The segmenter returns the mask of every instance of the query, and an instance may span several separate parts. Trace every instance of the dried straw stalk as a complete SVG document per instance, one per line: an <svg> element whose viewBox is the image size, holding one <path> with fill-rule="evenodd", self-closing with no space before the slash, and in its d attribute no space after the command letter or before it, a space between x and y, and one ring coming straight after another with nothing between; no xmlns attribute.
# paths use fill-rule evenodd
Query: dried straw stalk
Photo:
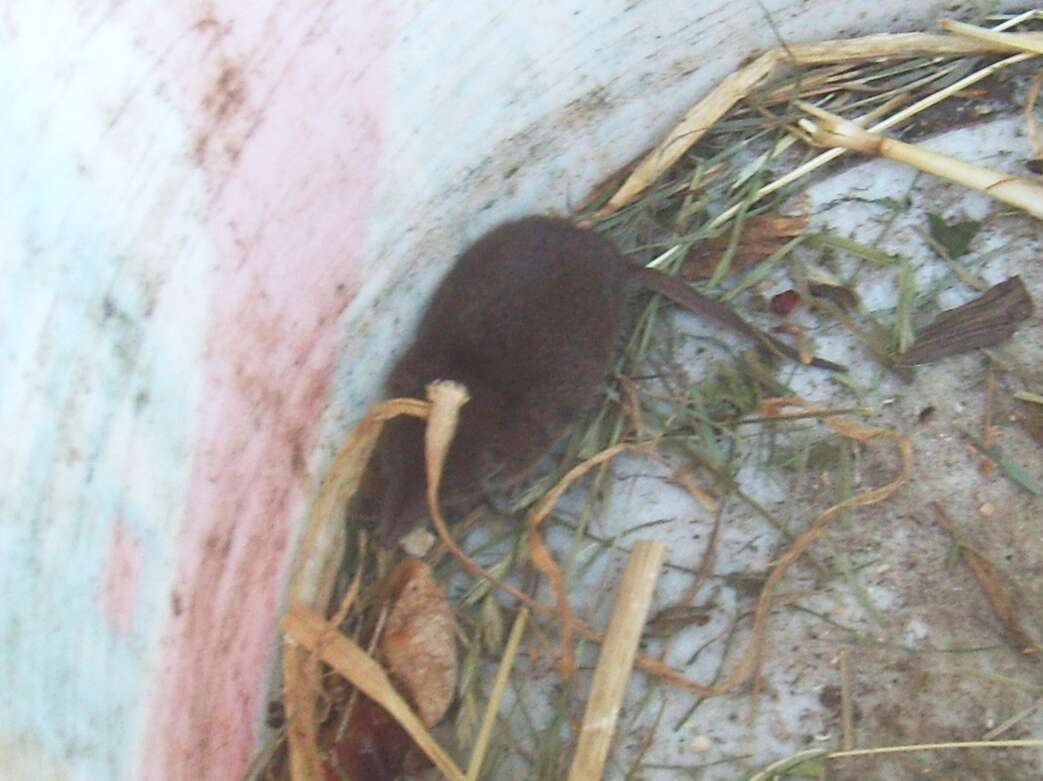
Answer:
<svg viewBox="0 0 1043 781"><path fill-rule="evenodd" d="M527 608L522 608L518 613L503 653L491 694L485 710L483 721L473 748L467 771L467 781L477 781L487 750L497 715L523 635L529 612Z"/></svg>
<svg viewBox="0 0 1043 781"><path fill-rule="evenodd" d="M622 702L631 673L665 551L663 542L642 540L635 544L619 588L616 604L595 671L577 746L569 774L569 781L594 781L601 778Z"/></svg>
<svg viewBox="0 0 1043 781"><path fill-rule="evenodd" d="M427 462L431 518L439 537L446 548L468 572L491 583L498 589L512 596L532 611L542 616L554 616L558 618L563 648L570 648L571 640L565 641L575 633L600 644L603 640L603 633L573 617L567 602L567 592L559 593L557 606L553 607L540 603L521 590L505 582L470 558L453 539L437 501L437 493L448 440L444 435L431 433L444 426L455 427L459 400L443 397L432 405L428 427L429 447ZM560 496L574 480L593 467L624 451L642 453L647 451L647 445L620 444L597 454L573 468L532 510L528 519L530 554L542 541L535 529L549 513ZM639 669L701 696L711 695L715 690L691 680L675 669L647 655L639 654L635 664ZM556 566L545 545L546 554L544 563L552 573ZM447 407L442 413L438 411L443 404Z"/></svg>
<svg viewBox="0 0 1043 781"><path fill-rule="evenodd" d="M1033 739L1011 740L1000 741L986 740L945 743L936 743L881 747L875 748L833 752L826 755L830 760L843 758L873 756L886 754L976 748L1021 748L1038 749L1043 748L1043 740Z"/></svg>
<svg viewBox="0 0 1043 781"><path fill-rule="evenodd" d="M307 606L319 612L325 611L331 599L344 553L346 530L342 518L347 501L356 493L365 467L385 420L400 414L426 416L427 403L407 400L395 400L378 405L355 429L337 456L311 510L291 576L287 599L289 606ZM319 690L319 663L316 655L296 643L285 642L282 665L291 777L295 779L324 778L318 746L318 731L315 719L317 694Z"/></svg>
<svg viewBox="0 0 1043 781"><path fill-rule="evenodd" d="M730 110L738 102L746 97L781 65L805 66L873 59L926 56L961 56L1001 52L1034 50L1043 46L1043 33L996 33L987 40L972 37L917 33L872 35L854 39L792 44L770 50L726 78L702 100L690 109L664 140L639 162L627 179L598 215L608 215L628 204L649 187Z"/></svg>
<svg viewBox="0 0 1043 781"><path fill-rule="evenodd" d="M360 647L333 627L319 614L303 606L297 606L285 617L281 625L289 640L322 660L371 699L382 707L401 725L441 772L452 781L465 781L465 775L430 734L419 717L395 689L383 668ZM325 778L323 774L313 778Z"/></svg>
<svg viewBox="0 0 1043 781"><path fill-rule="evenodd" d="M1011 50L1019 50L1043 55L1043 42L1037 33L1027 33L1017 34L992 30L949 19L945 19L940 22L940 27L946 31L981 43L1007 47Z"/></svg>
<svg viewBox="0 0 1043 781"><path fill-rule="evenodd" d="M1002 173L915 145L866 131L855 123L803 101L797 101L796 105L819 120L816 124L804 118L798 122L812 143L822 146L837 147L886 158L979 191L998 200L1021 209L1039 219L1043 219L1043 185L1030 178Z"/></svg>
<svg viewBox="0 0 1043 781"><path fill-rule="evenodd" d="M896 126L910 118L934 106L951 96L993 75L1002 69L1029 59L1035 55L1024 53L1020 53L989 65L942 89L914 103L871 126L868 132L879 132ZM761 188L752 199L757 200L775 192L792 183L845 154L846 149L833 147ZM707 226L713 228L724 224L738 213L743 204L735 204L721 213ZM874 117L872 113L861 118L868 121Z"/></svg>

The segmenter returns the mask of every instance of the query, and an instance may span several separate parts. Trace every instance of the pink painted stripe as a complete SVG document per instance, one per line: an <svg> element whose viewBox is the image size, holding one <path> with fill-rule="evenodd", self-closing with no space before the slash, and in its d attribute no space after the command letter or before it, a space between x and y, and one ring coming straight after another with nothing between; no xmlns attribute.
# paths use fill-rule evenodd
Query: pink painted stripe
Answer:
<svg viewBox="0 0 1043 781"><path fill-rule="evenodd" d="M113 631L124 637L128 637L133 633L142 563L142 550L140 541L134 537L121 518L115 518L112 523L112 536L101 589L101 602L106 620Z"/></svg>
<svg viewBox="0 0 1043 781"><path fill-rule="evenodd" d="M327 400L339 334L338 318L355 291L354 273L364 241L381 154L392 25L385 2L330 4L307 15L291 3L208 2L208 12L192 19L186 2L177 21L162 17L155 5L139 0L136 12L148 48L168 52L162 74L192 130L187 153L204 169L213 195L206 220L218 262L208 291L210 320L203 371L203 398L192 428L197 432L177 564L172 616L143 753L141 779L223 780L241 777L254 748L254 724L263 707L268 660L291 551L292 525L304 516L306 466ZM192 43L173 39L187 28L199 38Z"/></svg>

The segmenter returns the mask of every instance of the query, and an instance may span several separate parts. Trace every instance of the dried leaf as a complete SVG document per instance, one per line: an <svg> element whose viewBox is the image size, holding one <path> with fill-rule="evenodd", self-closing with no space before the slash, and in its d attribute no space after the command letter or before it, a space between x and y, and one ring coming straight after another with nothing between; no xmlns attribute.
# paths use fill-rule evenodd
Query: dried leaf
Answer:
<svg viewBox="0 0 1043 781"><path fill-rule="evenodd" d="M451 608L440 585L434 578L430 567L418 559L408 558L400 563L391 576L392 605L380 647L380 652L390 674L427 726L432 726L440 721L452 701L458 670L454 632L455 626Z"/></svg>
<svg viewBox="0 0 1043 781"><path fill-rule="evenodd" d="M706 606L680 604L664 608L656 613L654 617L649 621L644 634L649 637L670 637L691 626L703 626L709 622L712 609Z"/></svg>
<svg viewBox="0 0 1043 781"><path fill-rule="evenodd" d="M928 213L930 236L945 249L950 259L955 259L968 253L970 243L980 230L982 222L971 220L964 220L948 224L943 217L936 213Z"/></svg>
<svg viewBox="0 0 1043 781"><path fill-rule="evenodd" d="M729 276L741 273L760 261L772 255L790 240L799 235L806 229L809 219L807 215L787 216L776 214L761 214L746 219L743 232L729 266ZM710 278L713 274L721 255L727 250L731 236L726 234L706 240L695 247L688 253L680 269L681 276L690 281Z"/></svg>
<svg viewBox="0 0 1043 781"><path fill-rule="evenodd" d="M959 546L965 560L987 597L997 617L1004 626L1017 647L1025 651L1033 650L1037 645L1023 628L1021 612L1017 605L1013 591L1007 586L993 565L984 557L968 545L960 538L954 525L940 504L932 503L932 507L940 524Z"/></svg>
<svg viewBox="0 0 1043 781"><path fill-rule="evenodd" d="M1043 406L1019 400L1014 409L1014 418L1038 446L1043 447Z"/></svg>
<svg viewBox="0 0 1043 781"><path fill-rule="evenodd" d="M906 366L933 362L942 358L998 344L1010 338L1021 321L1031 316L1035 307L1020 277L1014 276L996 285L977 298L960 306L943 312L929 325L920 332L907 352L895 357L897 363Z"/></svg>
<svg viewBox="0 0 1043 781"><path fill-rule="evenodd" d="M358 688L359 692L369 697L386 710L407 732L442 774L453 781L464 781L464 775L452 758L430 734L421 719L394 686L384 668L356 643L330 624L322 615L304 605L297 605L290 610L280 623L289 647L296 646L309 653L313 653L335 672ZM291 769L291 777L315 779L324 776L321 760L314 772L296 773ZM295 714L290 710L288 717L292 723Z"/></svg>
<svg viewBox="0 0 1043 781"><path fill-rule="evenodd" d="M856 293L849 288L844 286L820 283L809 284L809 292L813 297L827 299L845 312L857 311L860 306L860 301Z"/></svg>

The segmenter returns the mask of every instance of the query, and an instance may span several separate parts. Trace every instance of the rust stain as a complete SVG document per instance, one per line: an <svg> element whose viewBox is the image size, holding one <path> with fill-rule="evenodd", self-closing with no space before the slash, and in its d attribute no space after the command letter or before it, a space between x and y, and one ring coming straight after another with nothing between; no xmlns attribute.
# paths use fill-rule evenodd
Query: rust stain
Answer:
<svg viewBox="0 0 1043 781"><path fill-rule="evenodd" d="M247 83L241 67L226 62L222 67L213 85L202 98L201 105L206 119L204 129L197 135L193 156L198 165L204 165L207 161L213 139L230 125L235 118L242 114L247 103ZM238 160L243 144L243 140L229 139L222 144L222 148L227 158L233 163Z"/></svg>

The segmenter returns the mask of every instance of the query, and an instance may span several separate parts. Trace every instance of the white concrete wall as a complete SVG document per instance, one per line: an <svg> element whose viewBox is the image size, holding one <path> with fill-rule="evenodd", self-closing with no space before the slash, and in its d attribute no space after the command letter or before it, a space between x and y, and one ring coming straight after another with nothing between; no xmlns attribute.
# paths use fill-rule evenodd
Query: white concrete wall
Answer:
<svg viewBox="0 0 1043 781"><path fill-rule="evenodd" d="M382 373L432 285L461 245L498 220L529 211L563 210L661 134L686 107L754 51L776 43L761 6L753 0L478 1L358 0L288 3L269 0L30 2L0 4L0 471L0 685L0 777L22 779L227 779L239 777L252 750L263 708L270 644L295 535L331 449L377 391ZM791 41L924 26L946 2L917 3L766 0L778 29Z"/></svg>

